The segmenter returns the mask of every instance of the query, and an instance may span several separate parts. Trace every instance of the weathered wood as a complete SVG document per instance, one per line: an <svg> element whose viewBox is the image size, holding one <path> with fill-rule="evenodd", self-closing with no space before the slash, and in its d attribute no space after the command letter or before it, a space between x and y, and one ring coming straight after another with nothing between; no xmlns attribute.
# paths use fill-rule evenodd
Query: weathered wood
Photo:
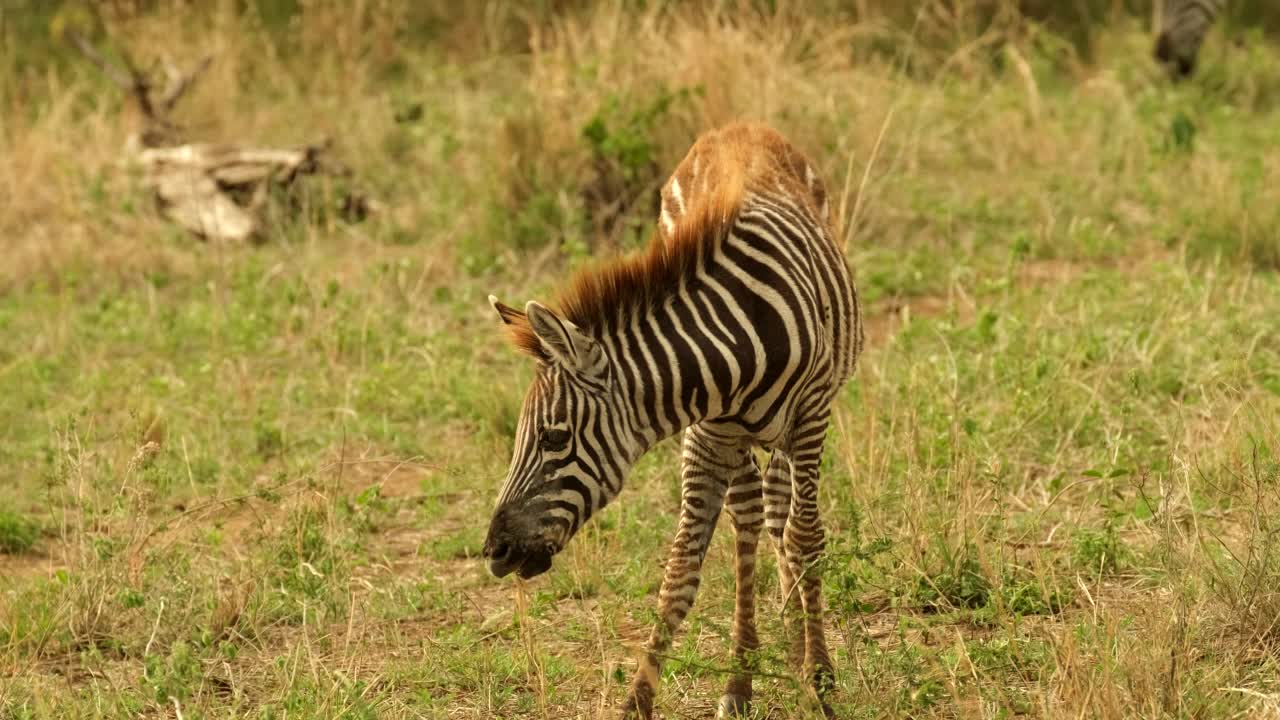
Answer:
<svg viewBox="0 0 1280 720"><path fill-rule="evenodd" d="M149 182L158 199L161 211L166 217L198 236L209 240L235 242L250 240L259 230L257 219L248 210L237 205L231 197L220 189L216 181L210 175L188 168L181 167L152 173L149 177Z"/></svg>
<svg viewBox="0 0 1280 720"><path fill-rule="evenodd" d="M264 202L268 185L272 183L287 185L299 175L316 169L315 156L325 146L316 145L298 150L285 150L193 143L174 147L148 148L137 153L137 162L144 170L147 181L158 197L162 211L169 218L200 237L220 241L243 241L254 237L261 228L257 211ZM236 203L237 196L250 198L246 204Z"/></svg>
<svg viewBox="0 0 1280 720"><path fill-rule="evenodd" d="M319 155L329 148L328 140L293 150L186 141L182 128L171 121L168 114L212 63L212 56L204 56L188 73L183 73L171 62L164 63L168 81L165 91L157 98L152 96L154 85L149 77L139 71L126 52L120 54L125 67L115 66L80 33L71 30L65 34L70 44L130 95L140 111L142 123L126 143L126 161L142 168L145 183L154 194L162 215L194 234L209 241L242 242L262 235L263 212L272 185L289 186L301 176L329 170L318 162ZM363 217L373 205L361 196L343 197L341 204L344 214Z"/></svg>

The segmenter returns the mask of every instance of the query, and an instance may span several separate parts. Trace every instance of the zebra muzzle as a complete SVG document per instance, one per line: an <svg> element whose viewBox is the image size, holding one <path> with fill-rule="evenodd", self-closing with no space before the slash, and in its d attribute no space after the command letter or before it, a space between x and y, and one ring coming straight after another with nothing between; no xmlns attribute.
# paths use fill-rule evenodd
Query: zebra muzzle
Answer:
<svg viewBox="0 0 1280 720"><path fill-rule="evenodd" d="M504 577L514 571L522 578L528 579L546 572L552 565L552 553L546 550L526 551L509 544L498 545L489 559L489 569L494 576L499 578Z"/></svg>
<svg viewBox="0 0 1280 720"><path fill-rule="evenodd" d="M552 566L552 559L558 548L540 532L537 524L529 519L529 515L504 508L495 513L482 554L488 561L490 573L499 578L515 572L521 577L527 579L546 572Z"/></svg>

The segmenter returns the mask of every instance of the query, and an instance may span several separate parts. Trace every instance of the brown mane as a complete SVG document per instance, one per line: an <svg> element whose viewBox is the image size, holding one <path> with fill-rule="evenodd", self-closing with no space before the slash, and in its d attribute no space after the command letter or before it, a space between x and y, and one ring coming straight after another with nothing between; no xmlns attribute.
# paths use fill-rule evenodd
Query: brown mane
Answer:
<svg viewBox="0 0 1280 720"><path fill-rule="evenodd" d="M649 305L673 293L696 268L704 252L715 245L734 222L746 189L778 191L794 198L805 198L814 214L826 224L825 190L804 157L777 132L759 124L736 123L704 135L695 143L663 188L663 216L671 209L672 225L664 228L661 221L644 252L600 262L576 272L559 294L554 309L589 334L599 337L628 310ZM539 342L522 313L506 319L509 338L521 352L546 360ZM678 202L672 194L672 185L680 186Z"/></svg>
<svg viewBox="0 0 1280 720"><path fill-rule="evenodd" d="M590 335L598 335L620 316L620 310L646 306L675 291L696 268L702 251L731 227L740 203L742 186L729 186L682 219L669 240L664 240L655 230L646 249L636 254L598 262L578 271L559 292L553 308ZM520 351L540 359L545 359L540 342L523 316L506 326L511 341Z"/></svg>
<svg viewBox="0 0 1280 720"><path fill-rule="evenodd" d="M504 316L505 323L504 328L509 340L518 351L541 361L548 361L549 357L545 353L539 340L533 331L526 316L523 312L519 312Z"/></svg>
<svg viewBox="0 0 1280 720"><path fill-rule="evenodd" d="M743 179L732 164L717 181L714 192L700 197L669 237L664 237L655 230L646 249L639 254L610 261L576 272L558 298L557 305L566 318L585 329L599 328L621 308L630 308L657 300L676 290L684 279L695 269L703 252L715 243L732 225L742 201Z"/></svg>

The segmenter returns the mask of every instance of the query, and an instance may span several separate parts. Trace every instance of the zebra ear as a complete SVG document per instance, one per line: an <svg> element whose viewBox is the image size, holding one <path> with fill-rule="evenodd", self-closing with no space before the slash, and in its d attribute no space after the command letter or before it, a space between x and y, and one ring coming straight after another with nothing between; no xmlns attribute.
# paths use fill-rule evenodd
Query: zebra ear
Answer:
<svg viewBox="0 0 1280 720"><path fill-rule="evenodd" d="M606 356L599 343L587 335L573 323L536 301L529 301L524 310L531 328L541 343L543 349L551 359L582 378L602 382L608 379Z"/></svg>
<svg viewBox="0 0 1280 720"><path fill-rule="evenodd" d="M522 312L499 301L497 297L489 294L488 299L490 304L499 315L505 324L510 325L517 324L525 321L525 314Z"/></svg>

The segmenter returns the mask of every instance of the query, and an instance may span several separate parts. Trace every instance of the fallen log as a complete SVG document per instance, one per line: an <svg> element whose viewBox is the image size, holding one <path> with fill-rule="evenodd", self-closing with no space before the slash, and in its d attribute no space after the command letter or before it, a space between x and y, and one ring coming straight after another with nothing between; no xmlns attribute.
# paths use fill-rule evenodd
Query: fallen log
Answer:
<svg viewBox="0 0 1280 720"><path fill-rule="evenodd" d="M328 140L293 149L284 149L186 141L184 129L170 118L171 111L212 63L212 56L205 56L189 72L181 73L171 62L165 65L168 81L164 91L158 94L149 73L141 72L125 51L120 52L122 67L112 63L78 31L68 30L63 33L69 43L125 92L142 120L142 125L126 142L126 162L141 169L144 182L154 197L161 214L196 236L214 242L243 242L264 237L266 218L278 215L265 213L273 188L290 188L303 176L318 174L347 175L349 171L335 164L322 162L320 156L332 146ZM361 195L350 193L339 199L339 211L345 219L358 220L377 208L375 203Z"/></svg>

